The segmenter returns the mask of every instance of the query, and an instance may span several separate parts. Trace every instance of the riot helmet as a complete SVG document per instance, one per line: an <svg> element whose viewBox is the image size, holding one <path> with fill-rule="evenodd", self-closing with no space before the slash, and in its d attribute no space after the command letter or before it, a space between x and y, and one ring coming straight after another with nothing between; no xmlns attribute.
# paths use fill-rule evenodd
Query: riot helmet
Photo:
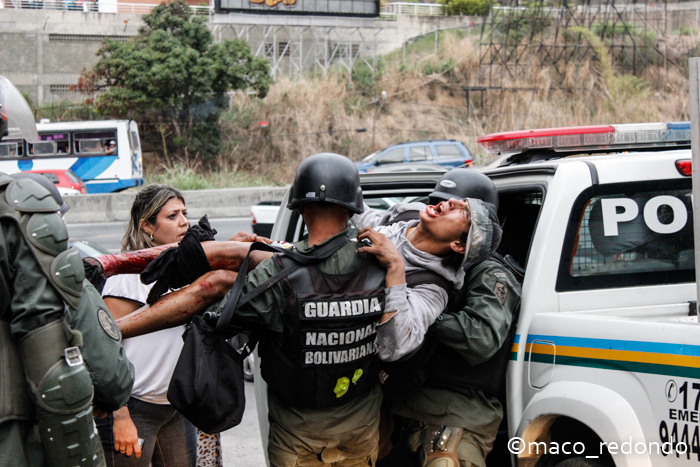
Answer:
<svg viewBox="0 0 700 467"><path fill-rule="evenodd" d="M25 178L33 180L48 190L58 205L60 206L59 211L62 216L71 208L63 199L56 186L46 177L37 173L19 172L10 176L16 179Z"/></svg>
<svg viewBox="0 0 700 467"><path fill-rule="evenodd" d="M288 209L295 209L305 203L332 203L343 207L354 213L361 213L364 209L363 200L358 171L353 162L346 157L338 154L328 153L320 153L308 157L298 167L292 188L290 200L287 206Z"/></svg>
<svg viewBox="0 0 700 467"><path fill-rule="evenodd" d="M436 185L433 192L429 196L430 200L430 204L437 204L442 201L446 201L453 198L457 199L472 198L479 199L494 206L497 211L499 203L498 193L494 184L489 177L478 171L470 168L455 168L446 173Z"/></svg>
<svg viewBox="0 0 700 467"><path fill-rule="evenodd" d="M32 111L23 96L12 84L6 77L0 75L0 140L5 137L16 139L24 139L28 142L33 144L39 141L36 125Z"/></svg>

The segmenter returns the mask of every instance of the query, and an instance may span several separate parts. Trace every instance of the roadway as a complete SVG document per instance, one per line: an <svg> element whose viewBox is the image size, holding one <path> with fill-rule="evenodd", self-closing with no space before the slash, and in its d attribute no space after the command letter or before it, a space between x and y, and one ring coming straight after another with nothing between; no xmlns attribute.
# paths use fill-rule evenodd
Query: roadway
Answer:
<svg viewBox="0 0 700 467"><path fill-rule="evenodd" d="M116 253L120 252L120 243L126 224L125 222L105 222L99 223L67 224L70 239L88 240L97 243L105 248L111 253ZM210 219L210 223L213 228L217 230L216 240L222 241L227 240L239 231L243 231L252 232L251 217L238 217L236 218L230 218ZM197 223L197 219L190 219L191 224Z"/></svg>
<svg viewBox="0 0 700 467"><path fill-rule="evenodd" d="M246 389L246 409L240 425L222 433L222 446L224 466L247 467L260 467L265 465L256 411L255 396L252 383L245 383ZM99 244L112 253L118 253L120 249L120 242L125 226L125 222L111 222L107 223L73 224L67 225L70 238L88 240ZM216 240L226 240L241 230L252 233L251 220L248 216L239 218L211 219L210 222L213 228L217 229Z"/></svg>

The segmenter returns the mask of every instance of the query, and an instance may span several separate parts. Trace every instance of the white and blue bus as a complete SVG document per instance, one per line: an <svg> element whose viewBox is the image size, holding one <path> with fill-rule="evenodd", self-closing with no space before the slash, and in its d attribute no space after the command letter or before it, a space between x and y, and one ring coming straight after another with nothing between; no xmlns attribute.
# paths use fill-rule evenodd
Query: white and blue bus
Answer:
<svg viewBox="0 0 700 467"><path fill-rule="evenodd" d="M87 194L115 192L144 184L143 174L142 155L137 123L131 120L109 120L105 121L93 121L46 123L36 124L40 141L33 145L23 140L3 140L0 144L0 171L9 174L30 170L61 170L70 169L86 183Z"/></svg>

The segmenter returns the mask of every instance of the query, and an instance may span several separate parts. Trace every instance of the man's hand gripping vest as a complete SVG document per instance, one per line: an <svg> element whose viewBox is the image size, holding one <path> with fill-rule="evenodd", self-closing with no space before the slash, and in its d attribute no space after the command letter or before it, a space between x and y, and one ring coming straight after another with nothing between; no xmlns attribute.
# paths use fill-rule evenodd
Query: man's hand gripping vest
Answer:
<svg viewBox="0 0 700 467"><path fill-rule="evenodd" d="M64 319L47 324L30 332L17 344L29 389L33 395L42 440L49 465L55 467L104 465L103 452L92 419L93 385L79 348L82 344L82 334L70 329L70 310L76 310L80 302L84 272L80 256L75 249L66 250L68 235L56 202L48 191L32 180L12 178L0 173L0 216L16 221L39 266L55 290L63 299L66 312Z"/></svg>

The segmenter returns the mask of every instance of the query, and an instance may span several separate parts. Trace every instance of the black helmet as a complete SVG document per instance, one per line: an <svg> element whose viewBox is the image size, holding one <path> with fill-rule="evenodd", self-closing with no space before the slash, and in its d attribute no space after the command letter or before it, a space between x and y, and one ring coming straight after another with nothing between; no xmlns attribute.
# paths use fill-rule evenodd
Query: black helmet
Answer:
<svg viewBox="0 0 700 467"><path fill-rule="evenodd" d="M33 180L48 190L58 205L60 206L59 211L61 215L64 215L71 207L64 201L57 188L48 178L40 174L36 173L21 172L10 175L16 179L25 178Z"/></svg>
<svg viewBox="0 0 700 467"><path fill-rule="evenodd" d="M38 142L38 135L33 114L28 104L22 95L12 84L7 78L0 76L0 140L6 136L15 139L21 138L32 144Z"/></svg>
<svg viewBox="0 0 700 467"><path fill-rule="evenodd" d="M338 154L328 153L322 153L308 157L299 165L291 191L291 196L287 209L295 209L306 203L333 203L348 209L353 213L361 213L364 209L362 193L357 169L353 162L346 157Z"/></svg>
<svg viewBox="0 0 700 467"><path fill-rule="evenodd" d="M433 192L429 196L431 204L436 204L444 200L448 200L452 198L460 199L467 198L475 198L491 204L497 209L499 204L498 193L494 184L489 177L478 171L470 168L458 168L448 171L436 185Z"/></svg>

